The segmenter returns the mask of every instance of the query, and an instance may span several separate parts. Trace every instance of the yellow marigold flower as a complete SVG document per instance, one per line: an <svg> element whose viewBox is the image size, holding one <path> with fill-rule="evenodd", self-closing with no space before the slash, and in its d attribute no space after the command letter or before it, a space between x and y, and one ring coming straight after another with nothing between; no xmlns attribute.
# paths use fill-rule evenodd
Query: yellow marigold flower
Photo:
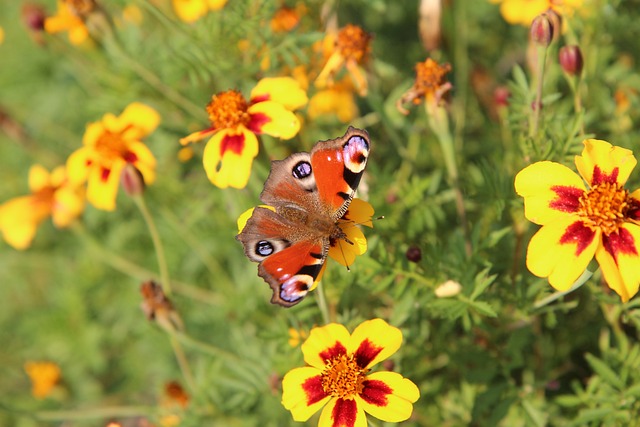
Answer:
<svg viewBox="0 0 640 427"><path fill-rule="evenodd" d="M600 266L603 276L609 287L619 294L624 303L638 292L640 281L640 257L638 244L640 240L640 189L631 193L623 187L637 161L630 150L613 146L606 141L587 139L581 156L576 156L575 161L579 176L564 165L547 161L537 162L520 171L515 179L515 191L524 198L525 218L543 227L532 237L527 254L527 266L534 275L548 278L550 284L559 291L567 291L584 271L594 255Z"/></svg>
<svg viewBox="0 0 640 427"><path fill-rule="evenodd" d="M35 235L37 228L42 221L51 216L55 227L62 228L69 226L84 210L84 190L67 180L67 174L63 166L57 167L50 174L43 166L35 165L30 168L29 179L30 195L14 198L0 205L0 230L6 242L17 249L23 250L29 247Z"/></svg>
<svg viewBox="0 0 640 427"><path fill-rule="evenodd" d="M343 80L335 84L330 88L319 90L311 97L307 111L309 118L314 120L321 116L330 115L335 115L343 123L350 123L359 113L354 94L354 87L350 80Z"/></svg>
<svg viewBox="0 0 640 427"><path fill-rule="evenodd" d="M316 80L316 85L321 88L333 85L333 78L344 66L350 74L360 96L366 96L368 89L367 79L361 67L367 62L371 49L371 41L373 36L357 26L350 24L339 30L337 34L330 33L325 37L324 46L328 46L330 50L330 54L322 70Z"/></svg>
<svg viewBox="0 0 640 427"><path fill-rule="evenodd" d="M205 170L210 181L219 188L244 188L248 182L252 163L258 152L258 135L263 133L283 139L292 139L300 129L300 121L292 111L305 105L308 100L306 94L294 79L287 77L265 78L259 81L251 92L249 103L237 90L230 90L212 95L212 101L206 107L211 124L209 128L191 134L179 141L184 145L211 136L204 150L203 161Z"/></svg>
<svg viewBox="0 0 640 427"><path fill-rule="evenodd" d="M216 11L222 9L228 0L172 0L174 10L179 19L184 22L191 23L196 21L205 15L210 11Z"/></svg>
<svg viewBox="0 0 640 427"><path fill-rule="evenodd" d="M46 32L52 34L65 31L69 32L69 39L72 44L76 45L80 45L89 38L89 32L85 24L85 20L88 15L95 10L96 6L94 0L58 0L57 5L57 13L53 16L45 18L44 28Z"/></svg>
<svg viewBox="0 0 640 427"><path fill-rule="evenodd" d="M118 118L112 114L105 114L102 120L88 125L83 138L83 147L73 152L67 161L69 177L72 182L80 184L87 182L87 199L97 208L110 211L114 210L116 205L116 198L122 170L128 163L136 168L142 176L146 185L152 184L155 179L155 171L156 161L154 156L141 140L155 129L160 121L160 116L153 108L140 103L131 103Z"/></svg>
<svg viewBox="0 0 640 427"><path fill-rule="evenodd" d="M500 3L500 11L505 21L511 24L517 24L525 26L530 26L534 18L544 12L550 9L563 16L571 15L576 10L582 7L584 0L491 0L492 3Z"/></svg>
<svg viewBox="0 0 640 427"><path fill-rule="evenodd" d="M373 319L362 323L350 334L344 326L335 323L312 329L309 337L302 346L305 362L310 366L293 369L284 376L282 384L283 388L282 405L291 412L294 420L305 421L322 408L318 427L363 427L367 425L365 412L386 422L399 422L407 419L411 416L413 405L419 398L419 390L412 381L395 372L370 372L372 366L388 358L398 350L402 342L401 330L391 326L381 319Z"/></svg>
<svg viewBox="0 0 640 427"><path fill-rule="evenodd" d="M40 399L47 397L56 384L60 381L61 373L59 366L52 362L26 362L24 368L32 383L32 395L37 398Z"/></svg>
<svg viewBox="0 0 640 427"><path fill-rule="evenodd" d="M302 329L297 329L292 327L288 329L289 337L288 344L292 347L294 348L299 346L302 340L307 338L309 334L308 333L308 332Z"/></svg>
<svg viewBox="0 0 640 427"><path fill-rule="evenodd" d="M444 95L452 88L451 83L446 80L446 76L451 70L451 66L447 63L441 65L432 59L428 57L424 62L418 63L415 68L416 76L413 86L399 99L396 105L399 111L404 114L408 114L408 110L403 107L403 104L410 103L418 105L424 101L427 108L438 106Z"/></svg>

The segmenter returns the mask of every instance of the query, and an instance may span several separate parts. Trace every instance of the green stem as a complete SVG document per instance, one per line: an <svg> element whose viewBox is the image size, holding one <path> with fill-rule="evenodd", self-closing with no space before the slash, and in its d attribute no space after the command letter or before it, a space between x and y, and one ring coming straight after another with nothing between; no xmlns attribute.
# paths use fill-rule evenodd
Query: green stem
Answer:
<svg viewBox="0 0 640 427"><path fill-rule="evenodd" d="M323 286L321 281L319 281L315 291L317 295L316 301L321 312L324 324L329 324L331 321L327 302Z"/></svg>
<svg viewBox="0 0 640 427"><path fill-rule="evenodd" d="M230 352L211 345L195 339L188 335L183 332L178 332L174 335L181 343L185 345L217 358L223 358L229 361L234 362L238 362L238 356Z"/></svg>
<svg viewBox="0 0 640 427"><path fill-rule="evenodd" d="M175 332L171 330L170 334L171 338L170 339L172 347L180 368L189 389L191 390L195 390L195 383L189 363L186 357L183 349L179 341Z"/></svg>
<svg viewBox="0 0 640 427"><path fill-rule="evenodd" d="M541 111L543 107L542 102L542 98L544 79L546 60L547 46L541 45L537 45L537 79L535 100L532 109L532 117L530 121L529 136L530 138L535 139L539 130ZM534 148L536 145L534 142Z"/></svg>
<svg viewBox="0 0 640 427"><path fill-rule="evenodd" d="M162 287L167 297L171 297L172 291L166 259L163 246L156 226L152 216L149 211L142 195L137 195L132 197L140 211L147 225L154 247L156 253Z"/></svg>
<svg viewBox="0 0 640 427"><path fill-rule="evenodd" d="M539 309L551 303L582 286L591 277L593 273L586 269L582 274L567 291L558 291L538 301L534 302L533 307L535 309Z"/></svg>

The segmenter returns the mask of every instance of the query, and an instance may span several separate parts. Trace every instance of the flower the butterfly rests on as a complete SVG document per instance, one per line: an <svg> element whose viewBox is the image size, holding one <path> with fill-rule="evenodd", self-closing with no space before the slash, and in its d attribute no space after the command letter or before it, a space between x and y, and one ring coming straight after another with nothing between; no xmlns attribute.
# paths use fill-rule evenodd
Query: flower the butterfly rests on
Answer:
<svg viewBox="0 0 640 427"><path fill-rule="evenodd" d="M542 227L530 240L527 255L527 268L538 277L548 277L549 283L558 291L567 291L584 271L593 257L598 261L605 281L625 302L637 293L640 285L640 188L631 193L623 187L637 161L630 150L613 146L606 141L587 139L581 156L576 156L575 163L580 175L576 174L564 165L547 161L537 162L520 171L515 179L515 191L524 198L526 218ZM588 185L587 189L584 184L583 179Z"/></svg>
<svg viewBox="0 0 640 427"><path fill-rule="evenodd" d="M241 231L236 238L243 244L245 253L250 260L259 262L258 273L271 287L274 293L271 302L287 307L297 304L312 289L320 276L328 254L348 264L357 256L366 250L366 241L362 233L355 225L359 220L370 227L373 210L366 202L351 203L365 168L370 148L369 138L366 131L350 127L345 135L336 139L317 142L310 153L296 153L281 161L274 161L260 198L268 206L259 206L251 211L251 216L243 226L244 217L239 220Z"/></svg>
<svg viewBox="0 0 640 427"><path fill-rule="evenodd" d="M399 422L410 418L414 404L420 396L419 389L412 381L395 372L381 372L369 373L372 366L388 358L398 350L402 342L402 332L381 319L373 319L362 323L350 334L344 326L335 323L312 329L309 337L302 346L304 360L310 366L293 369L284 376L282 384L283 391L282 404L290 411L295 421L305 421L324 406L317 426L322 427L367 427L366 412L386 422Z"/></svg>

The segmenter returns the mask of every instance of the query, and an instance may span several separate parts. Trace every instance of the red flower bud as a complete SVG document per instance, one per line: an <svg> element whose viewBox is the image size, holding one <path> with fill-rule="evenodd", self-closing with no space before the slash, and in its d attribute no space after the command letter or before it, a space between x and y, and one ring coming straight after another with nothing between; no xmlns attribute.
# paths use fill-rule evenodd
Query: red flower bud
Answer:
<svg viewBox="0 0 640 427"><path fill-rule="evenodd" d="M550 44L553 39L554 29L553 23L547 13L543 13L535 18L531 24L530 33L531 40L535 43L546 47Z"/></svg>
<svg viewBox="0 0 640 427"><path fill-rule="evenodd" d="M509 105L509 99L511 95L509 89L504 86L498 86L494 91L494 102L497 107L505 107Z"/></svg>
<svg viewBox="0 0 640 427"><path fill-rule="evenodd" d="M38 32L44 30L44 22L46 18L46 13L44 7L38 4L27 3L22 6L21 12L21 16L24 23L30 30Z"/></svg>
<svg viewBox="0 0 640 427"><path fill-rule="evenodd" d="M144 191L145 185L144 180L140 172L131 164L127 164L123 169L121 173L120 181L123 188L126 193L130 196L136 196L141 195Z"/></svg>
<svg viewBox="0 0 640 427"><path fill-rule="evenodd" d="M583 67L583 59L580 48L575 45L569 45L561 48L559 52L559 61L562 68L567 74L572 75L580 75Z"/></svg>
<svg viewBox="0 0 640 427"><path fill-rule="evenodd" d="M420 248L416 246L410 246L407 251L406 254L406 258L410 261L416 263L420 262L422 258L422 253Z"/></svg>

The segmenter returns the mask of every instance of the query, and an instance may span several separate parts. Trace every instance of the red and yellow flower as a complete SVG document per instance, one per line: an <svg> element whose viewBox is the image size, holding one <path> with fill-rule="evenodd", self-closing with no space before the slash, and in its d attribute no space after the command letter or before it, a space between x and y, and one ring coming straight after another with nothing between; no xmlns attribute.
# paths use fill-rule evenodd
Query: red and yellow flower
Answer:
<svg viewBox="0 0 640 427"><path fill-rule="evenodd" d="M114 210L116 205L116 198L122 171L128 163L139 171L146 185L153 183L155 179L156 160L152 153L141 140L155 130L160 122L160 115L152 108L140 103L131 103L119 117L109 113L104 115L102 120L88 125L83 138L83 147L72 153L67 162L69 177L73 183L80 184L87 182L87 199L97 208L110 211Z"/></svg>
<svg viewBox="0 0 640 427"><path fill-rule="evenodd" d="M419 398L419 390L412 381L395 372L370 372L372 366L388 358L398 350L402 342L402 332L381 319L373 319L362 323L350 334L344 326L335 323L312 329L309 337L302 346L305 362L310 366L293 369L284 376L282 402L285 408L291 411L294 421L305 421L322 408L318 427L367 427L366 413L387 422L399 422L407 419L411 416L413 405Z"/></svg>
<svg viewBox="0 0 640 427"><path fill-rule="evenodd" d="M222 9L228 0L172 0L173 8L178 18L184 22L191 23L196 21L211 11L216 11Z"/></svg>
<svg viewBox="0 0 640 427"><path fill-rule="evenodd" d="M548 277L549 283L559 291L567 291L584 271L594 256L599 263L603 276L609 287L619 294L624 303L637 293L640 283L640 189L631 193L623 187L637 161L630 150L613 146L605 141L589 139L584 141L585 148L580 156L576 156L575 163L580 176L562 164L546 161L534 163L518 173L515 180L515 191L524 198L526 218L542 227L532 238L527 251L527 268L538 277Z"/></svg>
<svg viewBox="0 0 640 427"><path fill-rule="evenodd" d="M292 139L300 130L300 121L292 111L305 105L308 100L306 94L294 79L287 77L264 78L252 89L248 103L239 91L231 90L215 94L206 109L211 123L209 128L191 134L179 140L182 145L210 137L203 154L203 164L209 180L219 188L244 188L248 181L253 160L258 155L258 140L256 135L266 134L283 139Z"/></svg>
<svg viewBox="0 0 640 427"><path fill-rule="evenodd" d="M511 24L517 24L525 26L530 26L534 18L544 12L552 10L563 16L571 15L576 10L582 7L584 0L489 0L493 3L500 3L500 11L505 21Z"/></svg>
<svg viewBox="0 0 640 427"><path fill-rule="evenodd" d="M54 15L45 19L44 28L47 33L54 34L60 32L67 31L71 43L75 45L79 45L86 41L89 37L89 32L85 24L86 17L95 10L96 6L94 0L58 0L57 5L57 13Z"/></svg>
<svg viewBox="0 0 640 427"><path fill-rule="evenodd" d="M65 168L61 166L56 168L50 173L43 167L39 165L35 165L30 168L29 179L30 195L14 198L0 205L0 230L6 242L17 249L23 250L29 247L35 235L37 228L42 221L51 216L55 226L61 228L69 226L84 210L84 190L68 180Z"/></svg>

